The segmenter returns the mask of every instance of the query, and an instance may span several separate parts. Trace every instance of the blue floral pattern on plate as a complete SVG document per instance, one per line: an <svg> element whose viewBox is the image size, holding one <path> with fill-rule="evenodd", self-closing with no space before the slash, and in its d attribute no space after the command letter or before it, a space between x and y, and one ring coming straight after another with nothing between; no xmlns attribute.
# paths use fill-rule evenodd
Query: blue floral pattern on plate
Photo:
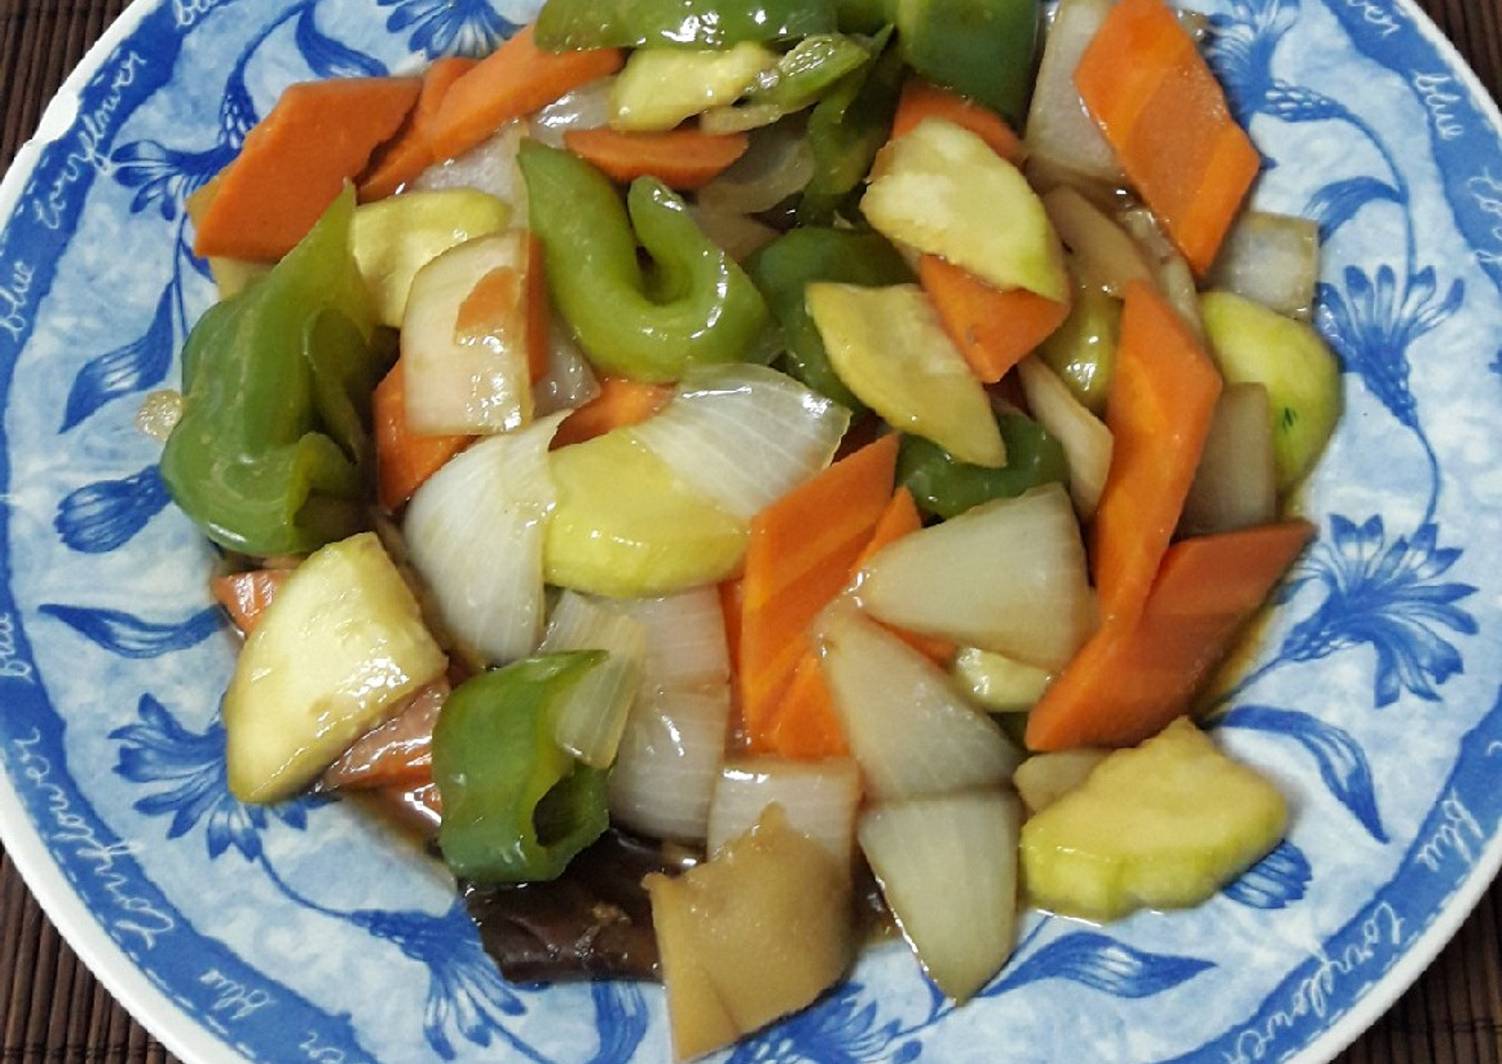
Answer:
<svg viewBox="0 0 1502 1064"><path fill-rule="evenodd" d="M0 763L19 812L3 824L10 838L36 838L127 965L156 988L144 1007L165 1036L201 1029L250 1061L496 1060L600 1064L663 1059L667 1039L660 992L624 982L552 987L508 985L485 955L444 872L338 802L306 799L266 809L241 805L226 790L218 702L235 648L202 585L213 554L165 499L153 443L131 427L141 397L170 379L182 339L212 297L205 264L192 255L183 201L227 162L284 85L300 79L405 71L444 54L484 54L530 18L534 4L513 0L142 0L75 89L79 108L7 181L0 233L0 488L6 503L0 546ZM1381 0L1214 0L1208 51L1266 159L1258 204L1316 219L1326 251L1315 321L1346 369L1349 414L1303 500L1323 535L1283 587L1256 660L1221 696L1215 723L1221 740L1283 780L1300 813L1290 838L1207 906L1170 917L1143 915L1103 929L1029 914L1015 958L967 1009L945 1002L898 945L875 950L824 1000L727 1052L734 1064L1101 1059L1270 1060L1330 1051L1376 998L1390 999L1498 862L1502 657L1494 638L1502 596L1502 494L1493 429L1502 405L1502 147L1495 111L1407 3Z"/></svg>

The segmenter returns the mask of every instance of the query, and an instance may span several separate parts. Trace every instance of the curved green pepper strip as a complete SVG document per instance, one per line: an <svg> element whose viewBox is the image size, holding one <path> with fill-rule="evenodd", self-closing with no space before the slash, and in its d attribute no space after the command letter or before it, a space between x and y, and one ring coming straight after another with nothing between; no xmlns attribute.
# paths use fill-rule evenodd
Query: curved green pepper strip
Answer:
<svg viewBox="0 0 1502 1064"><path fill-rule="evenodd" d="M958 462L931 441L915 436L902 437L896 480L911 491L920 510L947 520L992 499L1014 497L1049 482L1067 483L1069 469L1062 444L1035 422L1022 414L1007 412L997 418L1007 453L1007 466L995 469Z"/></svg>
<svg viewBox="0 0 1502 1064"><path fill-rule="evenodd" d="M557 307L593 363L607 372L648 381L676 381L689 366L742 361L760 352L771 319L758 289L729 255L706 237L678 197L656 179L639 178L628 192L629 220L615 189L601 173L573 154L526 139L518 155L528 192L532 229L543 245L549 285ZM654 267L644 273L638 259L638 240L654 260Z"/></svg>
<svg viewBox="0 0 1502 1064"><path fill-rule="evenodd" d="M348 242L355 197L347 189L306 238L260 281L207 313L191 334L184 351L184 413L164 447L160 471L171 496L211 539L230 549L255 556L307 552L364 528L368 452L359 389L379 374L368 338L372 325Z"/></svg>
<svg viewBox="0 0 1502 1064"><path fill-rule="evenodd" d="M911 271L895 248L878 234L851 230L812 227L793 229L756 253L746 262L746 270L758 285L782 327L787 353L787 368L792 376L858 414L865 406L839 379L831 364L820 334L805 306L805 288L810 282L829 281L871 286L888 286L912 281Z"/></svg>
<svg viewBox="0 0 1502 1064"><path fill-rule="evenodd" d="M866 179L878 151L889 137L903 78L903 61L898 47L890 44L891 32L890 27L878 34L871 45L872 60L836 83L814 108L809 117L807 134L815 168L798 208L798 221L804 224L827 224L843 201Z"/></svg>
<svg viewBox="0 0 1502 1064"><path fill-rule="evenodd" d="M788 40L836 30L836 12L833 0L753 0L749 2L727 2L723 0L547 0L538 16L534 33L538 46L551 52L606 47L670 46L704 48L722 48L748 41L761 42Z"/></svg>
<svg viewBox="0 0 1502 1064"><path fill-rule="evenodd" d="M895 17L903 58L914 70L927 79L971 97L1001 113L1015 125L1023 119L1032 83L1042 15L1040 0L894 0Z"/></svg>
<svg viewBox="0 0 1502 1064"><path fill-rule="evenodd" d="M518 883L552 880L562 873L570 861L608 828L606 773L577 762L557 745L553 737L555 713L576 683L606 659L606 652L595 650L537 656L473 678L451 693L440 714L433 736L433 776L444 806L438 842L445 860L457 876L481 883Z"/></svg>
<svg viewBox="0 0 1502 1064"><path fill-rule="evenodd" d="M867 46L854 37L837 34L824 34L806 38L780 59L775 69L775 77L767 87L754 87L747 95L748 103L774 106L786 113L797 111L813 103L842 78L865 65L872 54Z"/></svg>

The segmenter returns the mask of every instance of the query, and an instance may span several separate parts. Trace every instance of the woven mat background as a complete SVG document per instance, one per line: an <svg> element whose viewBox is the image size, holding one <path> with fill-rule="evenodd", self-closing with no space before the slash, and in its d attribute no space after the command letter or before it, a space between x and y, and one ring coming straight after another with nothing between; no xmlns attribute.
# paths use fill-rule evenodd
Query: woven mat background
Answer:
<svg viewBox="0 0 1502 1064"><path fill-rule="evenodd" d="M174 1060L103 990L42 914L5 853L0 848L0 1064L161 1064ZM1502 1064L1502 884L1498 884L1423 979L1340 1060L1348 1064ZM0 172L35 128L46 102L93 42L125 6L125 0L0 0ZM1419 0L1472 64L1494 96L1502 95L1502 0Z"/></svg>

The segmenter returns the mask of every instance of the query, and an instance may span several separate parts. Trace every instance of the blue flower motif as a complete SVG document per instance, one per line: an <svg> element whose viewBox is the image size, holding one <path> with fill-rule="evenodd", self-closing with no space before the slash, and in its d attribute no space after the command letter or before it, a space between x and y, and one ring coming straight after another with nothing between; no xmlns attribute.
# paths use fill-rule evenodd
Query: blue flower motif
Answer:
<svg viewBox="0 0 1502 1064"><path fill-rule="evenodd" d="M1489 370L1498 376L1502 376L1502 349L1499 349L1494 359L1488 366Z"/></svg>
<svg viewBox="0 0 1502 1064"><path fill-rule="evenodd" d="M1230 13L1212 16L1208 57L1243 121L1264 108L1276 82L1271 73L1272 58L1281 41L1298 17L1298 0L1233 0Z"/></svg>
<svg viewBox="0 0 1502 1064"><path fill-rule="evenodd" d="M918 1043L910 1041L892 1050L891 1042L902 1035L898 1021L877 1025L878 1005L874 1002L861 1004L862 985L849 981L837 988L824 1000L738 1045L726 1064L796 1064L871 1064L891 1062L902 1064L917 1057L921 1051Z"/></svg>
<svg viewBox="0 0 1502 1064"><path fill-rule="evenodd" d="M233 158L233 151L223 144L202 152L191 152L167 147L157 141L148 139L123 144L113 155L114 177L120 184L137 190L131 204L131 213L139 213L154 205L164 220L175 220L182 202L227 165Z"/></svg>
<svg viewBox="0 0 1502 1064"><path fill-rule="evenodd" d="M515 32L518 27L500 16L487 0L377 0L381 6L394 8L387 22L388 30L398 33L411 29L409 47L432 58L451 55L483 56L494 50L498 43Z"/></svg>
<svg viewBox="0 0 1502 1064"><path fill-rule="evenodd" d="M1375 284L1359 267L1349 267L1344 271L1345 293L1328 284L1319 285L1317 326L1343 361L1347 371L1358 373L1368 388L1404 426L1419 432L1416 404L1409 387L1410 368L1407 351L1419 338L1438 327L1460 309L1465 297L1464 281L1456 279L1442 300L1438 299L1436 273L1431 266L1411 275L1399 293L1396 273L1388 264L1378 268Z"/></svg>
<svg viewBox="0 0 1502 1064"><path fill-rule="evenodd" d="M1435 580L1454 566L1463 553L1459 548L1437 548L1437 526L1428 522L1410 537L1401 535L1387 543L1382 518L1374 516L1360 526L1337 514L1331 518L1332 541L1321 543L1299 569L1293 589L1315 581L1324 586L1327 596L1314 614L1293 628L1280 650L1283 659L1308 662L1365 642L1376 650L1375 704L1380 707L1393 703L1404 690L1426 701L1438 701L1437 687L1464 670L1460 653L1438 630L1442 628L1463 635L1475 635L1479 628L1472 614L1454 604L1476 593L1476 586Z"/></svg>
<svg viewBox="0 0 1502 1064"><path fill-rule="evenodd" d="M121 744L115 772L133 783L169 785L135 802L133 808L149 816L172 816L167 836L170 840L183 836L201 821L206 821L206 842L210 858L219 858L231 845L250 861L260 858L262 851L260 833L266 829L272 816L298 831L306 828L308 800L269 806L247 806L232 797L228 791L224 755L225 732L218 720L201 734L183 727L161 703L147 693L138 703L139 721L114 730L108 736Z"/></svg>
<svg viewBox="0 0 1502 1064"><path fill-rule="evenodd" d="M483 947L461 899L440 917L414 911L394 912L363 910L348 914L345 919L396 945L403 953L429 968L430 979L424 1017L424 1033L430 1045L445 1061L455 1058L454 1039L460 1037L485 1048L497 1037L531 1060L541 1060L537 1053L507 1029L505 1021L523 1014L527 1009L515 989L503 981L495 965Z"/></svg>
<svg viewBox="0 0 1502 1064"><path fill-rule="evenodd" d="M151 465L127 477L93 482L71 492L60 501L54 521L54 526L64 543L76 552L101 554L111 552L127 542L167 505L169 498L156 466Z"/></svg>

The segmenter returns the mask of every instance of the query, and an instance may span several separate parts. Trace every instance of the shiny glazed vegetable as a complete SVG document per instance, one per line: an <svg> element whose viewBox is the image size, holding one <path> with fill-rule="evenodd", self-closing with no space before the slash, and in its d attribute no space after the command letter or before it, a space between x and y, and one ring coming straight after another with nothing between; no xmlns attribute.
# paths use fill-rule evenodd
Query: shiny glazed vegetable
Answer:
<svg viewBox="0 0 1502 1064"><path fill-rule="evenodd" d="M438 843L448 864L457 874L481 883L516 883L555 879L572 858L607 829L605 773L576 762L554 743L554 717L567 693L606 657L602 651L580 651L528 659L468 681L453 692L444 708L434 732L433 775L445 808Z"/></svg>
<svg viewBox="0 0 1502 1064"><path fill-rule="evenodd" d="M270 273L237 296L214 307L196 326L183 352L183 414L164 447L160 472L174 500L217 544L242 553L261 556L308 551L358 531L363 524L368 458L367 424L370 395L383 367L367 338L372 322L349 245L355 195L348 188L301 243Z"/></svg>
<svg viewBox="0 0 1502 1064"><path fill-rule="evenodd" d="M528 186L532 227L545 248L549 284L559 308L591 360L607 371L642 380L675 380L688 366L744 360L755 352L769 320L766 305L753 283L725 252L711 243L688 214L682 201L657 180L637 179L628 194L629 219L608 179L573 154L529 141L522 145L519 161ZM644 272L638 260L637 241L653 256L653 269Z"/></svg>

